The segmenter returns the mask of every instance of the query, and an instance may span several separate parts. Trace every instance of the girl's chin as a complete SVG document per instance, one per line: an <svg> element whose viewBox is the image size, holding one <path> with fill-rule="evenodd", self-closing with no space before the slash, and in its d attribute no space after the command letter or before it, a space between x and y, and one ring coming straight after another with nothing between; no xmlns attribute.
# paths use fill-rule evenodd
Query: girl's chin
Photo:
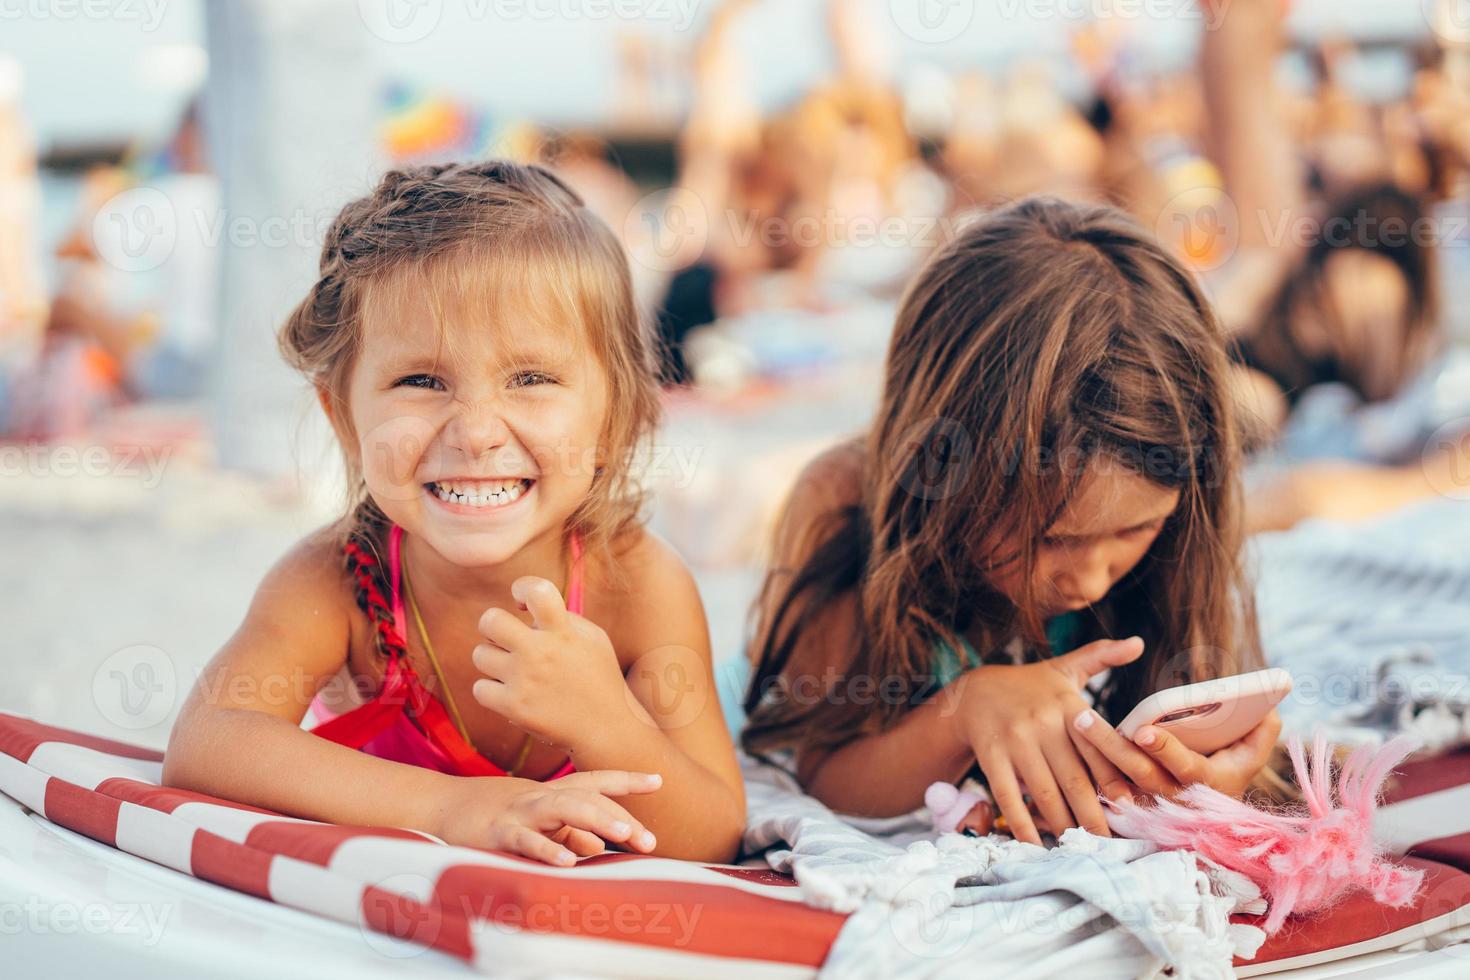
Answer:
<svg viewBox="0 0 1470 980"><path fill-rule="evenodd" d="M530 541L531 536L526 528L508 528L491 531L455 530L446 532L443 528L429 528L423 530L424 541L444 559L454 565L464 569L489 568L503 564L523 550ZM412 528L405 528L406 533L413 534Z"/></svg>

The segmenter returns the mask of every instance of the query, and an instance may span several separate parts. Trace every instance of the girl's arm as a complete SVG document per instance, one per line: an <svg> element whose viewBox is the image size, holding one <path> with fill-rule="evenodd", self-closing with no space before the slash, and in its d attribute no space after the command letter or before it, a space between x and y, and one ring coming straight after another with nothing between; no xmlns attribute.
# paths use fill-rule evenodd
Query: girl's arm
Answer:
<svg viewBox="0 0 1470 980"><path fill-rule="evenodd" d="M1247 529L1250 534L1287 529L1306 519L1323 519L1341 522L1362 521L1438 494L1452 496L1464 493L1470 471L1470 432L1455 439L1445 439L1413 464L1389 465L1336 461L1316 461L1299 464L1277 480L1253 492L1246 502Z"/></svg>
<svg viewBox="0 0 1470 980"><path fill-rule="evenodd" d="M628 810L657 835L656 854L692 860L729 861L737 854L745 820L743 785L714 684L707 624L692 576L671 548L648 534L621 558L632 579L615 622L604 628L568 611L556 587L542 578L523 578L513 584L512 595L532 613L534 628L498 607L488 610L479 625L488 642L475 648L475 663L486 676L474 685L475 699L526 730L567 749L579 770L613 767L659 773L663 786L657 793L627 801ZM625 676L614 649L637 651Z"/></svg>
<svg viewBox="0 0 1470 980"><path fill-rule="evenodd" d="M658 538L649 534L626 560L630 567L641 566L620 643L640 653L626 672L626 689L632 698L611 706L607 733L571 750L579 768L620 767L660 773L664 778L663 791L628 803L630 810L660 836L660 853L706 860L732 860L738 850L746 816L743 780L715 686L707 620L694 579L678 555Z"/></svg>
<svg viewBox="0 0 1470 980"><path fill-rule="evenodd" d="M958 781L975 761L953 720L958 707L952 690L916 708L886 733L853 740L834 750L808 744L795 746L798 779L807 792L837 812L878 818L909 812L921 804L925 789L936 780ZM821 524L829 515L856 504L860 497L861 448L851 441L829 450L810 463L797 479L776 530L770 563L771 570L758 620L761 630L770 630L774 612L770 605L785 589L787 577L803 565L822 540ZM853 686L842 683L857 645L858 613L854 595L840 595L817 613L809 626L798 639L783 678L793 698L811 699L847 696ZM807 597L799 597L789 614L795 619L802 617ZM760 633L752 649L761 649L767 638ZM881 684L871 696L881 697Z"/></svg>
<svg viewBox="0 0 1470 980"><path fill-rule="evenodd" d="M461 778L381 759L326 740L298 727L315 693L345 663L351 636L350 609L336 548L325 532L302 544L270 571L260 586L242 626L204 670L172 730L164 764L164 783L305 818L343 824L406 827L428 831L453 843L495 847L562 864L572 855L547 836L569 825L617 842L631 841L644 829L603 794L651 791L629 774L585 774L580 783L557 787L558 792L528 780ZM620 821L630 824L627 833L614 826Z"/></svg>
<svg viewBox="0 0 1470 980"><path fill-rule="evenodd" d="M1212 0L1209 16L1217 22L1204 32L1200 52L1208 149L1223 174L1225 187L1237 210L1240 245L1245 248L1278 247L1273 231L1283 226L1304 195L1304 181L1284 122L1280 117L1276 79L1277 60L1280 54L1283 13L1281 0Z"/></svg>
<svg viewBox="0 0 1470 980"><path fill-rule="evenodd" d="M204 669L173 728L165 758L164 780L172 785L309 818L342 823L369 823L423 827L429 823L428 803L445 795L445 775L386 762L309 734L298 726L316 692L346 661L350 636L349 617L335 551L325 539L300 545L269 572L256 593L243 624Z"/></svg>

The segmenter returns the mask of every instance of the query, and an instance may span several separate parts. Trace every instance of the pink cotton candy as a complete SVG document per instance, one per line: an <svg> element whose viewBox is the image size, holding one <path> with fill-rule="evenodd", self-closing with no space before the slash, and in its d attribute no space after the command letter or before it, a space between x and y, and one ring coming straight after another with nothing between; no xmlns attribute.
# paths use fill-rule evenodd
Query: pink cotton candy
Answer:
<svg viewBox="0 0 1470 980"><path fill-rule="evenodd" d="M1153 806L1141 806L1131 801L1110 804L1109 825L1120 836L1152 841L1166 848L1187 848L1256 882L1271 908L1262 928L1273 935L1293 912L1307 914L1329 908L1342 894L1357 887L1369 890L1378 901L1397 908L1411 903L1418 891L1424 873L1385 861L1372 836L1373 815L1382 783L1393 768L1418 746L1413 736L1399 736L1377 749L1364 745L1351 752L1338 778L1336 804L1331 796L1329 747L1326 738L1319 731L1314 737L1311 764L1304 758L1301 739L1294 736L1287 743L1306 806L1267 812L1199 783L1189 786L1173 801L1157 797Z"/></svg>

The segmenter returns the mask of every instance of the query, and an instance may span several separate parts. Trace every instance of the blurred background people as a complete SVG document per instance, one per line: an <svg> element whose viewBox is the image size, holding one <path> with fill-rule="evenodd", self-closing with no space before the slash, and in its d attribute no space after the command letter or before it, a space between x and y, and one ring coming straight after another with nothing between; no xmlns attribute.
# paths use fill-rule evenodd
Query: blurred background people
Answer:
<svg viewBox="0 0 1470 980"><path fill-rule="evenodd" d="M1470 39L1451 4L1246 0L1160 4L955 4L938 23L888 0L750 0L622 6L600 18L569 5L517 17L493 5L380 5L337 0L170 3L158 23L18 18L0 38L0 454L27 462L0 477L0 535L52 555L48 577L88 574L60 554L155 555L154 595L185 587L234 595L289 540L335 505L336 464L321 447L312 397L280 367L273 340L285 304L312 277L326 218L390 164L501 156L552 167L625 239L646 321L660 336L666 422L645 465L658 527L696 566L715 629L716 654L735 659L770 523L803 463L870 420L898 296L921 261L977 211L1033 193L1123 206L1200 275L1232 340L1238 398L1252 448L1249 512L1255 530L1285 529L1310 518L1363 520L1427 498L1470 499L1470 373L1463 348L1470 338ZM111 632L57 638L51 625L80 611L43 600L28 577L2 583L33 614L17 638L55 655L16 691L54 711L76 665L113 641ZM215 647L239 611L201 603L159 631L137 619L139 632L189 659ZM96 475L62 478L60 450L100 446L114 462ZM145 493L123 462L140 446L173 461ZM235 560L182 576L189 557L224 537Z"/></svg>

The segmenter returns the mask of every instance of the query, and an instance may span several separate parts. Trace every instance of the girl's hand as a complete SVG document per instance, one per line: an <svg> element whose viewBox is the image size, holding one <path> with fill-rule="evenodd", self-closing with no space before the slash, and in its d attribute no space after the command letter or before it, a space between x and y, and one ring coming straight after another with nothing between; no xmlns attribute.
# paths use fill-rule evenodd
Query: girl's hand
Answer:
<svg viewBox="0 0 1470 980"><path fill-rule="evenodd" d="M1110 835L1086 759L1068 736L1069 721L1088 705L1079 692L1093 674L1134 661L1143 652L1142 640L1096 641L1065 655L1030 664L983 666L970 670L961 679L959 721L962 733L986 777L990 792L1015 838L1040 845L1040 836L1021 789L1021 781L1046 824L1055 834L1070 826L1081 826L1100 837Z"/></svg>
<svg viewBox="0 0 1470 980"><path fill-rule="evenodd" d="M1099 791L1111 799L1144 793L1172 798L1189 785L1202 782L1229 796L1241 797L1269 757L1283 726L1275 708L1252 730L1236 742L1206 756L1185 747L1177 737L1156 726L1142 726L1131 742L1090 709L1078 714L1069 728L1074 743L1092 765L1111 771L1098 782Z"/></svg>
<svg viewBox="0 0 1470 980"><path fill-rule="evenodd" d="M474 683L472 690L477 701L527 732L568 750L595 737L610 706L626 706L626 684L611 642L603 630L585 618L569 611L558 588L543 578L523 577L512 583L512 596L531 612L535 627L527 625L509 611L492 606L479 620L479 630L487 642L474 647L473 662L486 676Z"/></svg>
<svg viewBox="0 0 1470 980"><path fill-rule="evenodd" d="M432 832L448 843L503 851L561 866L573 865L577 858L602 853L604 841L647 853L657 845L653 834L611 797L655 792L662 783L658 774L604 770L574 773L548 783L511 777L457 777L458 792L448 800Z"/></svg>

